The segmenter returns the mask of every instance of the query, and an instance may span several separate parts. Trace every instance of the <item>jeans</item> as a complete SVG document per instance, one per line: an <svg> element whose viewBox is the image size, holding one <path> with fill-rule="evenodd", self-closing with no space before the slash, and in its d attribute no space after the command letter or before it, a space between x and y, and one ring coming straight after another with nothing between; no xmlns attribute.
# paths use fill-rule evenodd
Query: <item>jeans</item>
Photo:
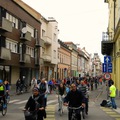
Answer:
<svg viewBox="0 0 120 120"><path fill-rule="evenodd" d="M112 108L116 109L117 107L115 100L115 97L110 97L112 105Z"/></svg>

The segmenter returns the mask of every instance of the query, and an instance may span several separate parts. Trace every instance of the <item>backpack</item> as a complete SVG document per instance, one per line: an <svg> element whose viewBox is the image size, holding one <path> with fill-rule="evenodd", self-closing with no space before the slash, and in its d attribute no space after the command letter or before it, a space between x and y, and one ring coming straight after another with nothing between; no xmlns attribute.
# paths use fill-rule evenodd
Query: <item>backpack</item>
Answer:
<svg viewBox="0 0 120 120"><path fill-rule="evenodd" d="M107 103L107 100L103 100L101 104L99 104L103 107L106 107Z"/></svg>

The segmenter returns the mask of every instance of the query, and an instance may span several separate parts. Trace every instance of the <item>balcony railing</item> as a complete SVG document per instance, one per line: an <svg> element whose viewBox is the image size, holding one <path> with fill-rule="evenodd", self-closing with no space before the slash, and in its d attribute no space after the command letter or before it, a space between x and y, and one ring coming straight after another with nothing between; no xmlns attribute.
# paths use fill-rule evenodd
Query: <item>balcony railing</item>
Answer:
<svg viewBox="0 0 120 120"><path fill-rule="evenodd" d="M31 63L31 56L27 54L22 55L21 53L20 55L20 62L23 63Z"/></svg>
<svg viewBox="0 0 120 120"><path fill-rule="evenodd" d="M110 55L113 48L113 33L111 32L103 32L102 35L101 50L102 54L105 55Z"/></svg>
<svg viewBox="0 0 120 120"><path fill-rule="evenodd" d="M44 36L43 39L46 45L51 45L52 43L51 37L50 39L48 36Z"/></svg>
<svg viewBox="0 0 120 120"><path fill-rule="evenodd" d="M21 33L20 39L23 40L27 41L31 41L31 33L27 31L26 33Z"/></svg>
<svg viewBox="0 0 120 120"><path fill-rule="evenodd" d="M3 47L1 47L0 50L0 59L9 60L11 60L11 50Z"/></svg>
<svg viewBox="0 0 120 120"><path fill-rule="evenodd" d="M43 56L44 61L47 62L51 62L51 57L52 56L45 54Z"/></svg>
<svg viewBox="0 0 120 120"><path fill-rule="evenodd" d="M0 21L0 31L7 32L12 32L12 22L11 22L5 18L3 17L2 16L2 21Z"/></svg>

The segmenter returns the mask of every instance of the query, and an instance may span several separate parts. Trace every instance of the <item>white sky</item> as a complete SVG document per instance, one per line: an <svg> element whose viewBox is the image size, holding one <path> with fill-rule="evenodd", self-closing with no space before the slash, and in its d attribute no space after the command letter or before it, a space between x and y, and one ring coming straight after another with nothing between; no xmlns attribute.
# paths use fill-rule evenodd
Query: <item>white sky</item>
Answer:
<svg viewBox="0 0 120 120"><path fill-rule="evenodd" d="M102 32L106 32L107 31L108 21L108 4L103 2L105 1L103 0L22 0L26 3L44 16L45 18L50 17L54 17L58 23L58 27L60 31L59 34L58 38L63 41L71 41L76 44L80 44L81 49L82 48L85 47L88 52L94 54L94 53L98 53L101 57L102 59L101 50Z"/></svg>

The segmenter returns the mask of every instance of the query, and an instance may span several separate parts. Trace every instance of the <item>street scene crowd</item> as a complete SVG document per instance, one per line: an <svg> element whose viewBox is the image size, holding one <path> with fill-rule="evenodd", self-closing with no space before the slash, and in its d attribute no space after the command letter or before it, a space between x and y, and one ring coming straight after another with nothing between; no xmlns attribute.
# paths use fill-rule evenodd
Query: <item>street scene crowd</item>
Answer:
<svg viewBox="0 0 120 120"><path fill-rule="evenodd" d="M105 89L108 91L108 100L104 100L100 102L102 102L100 105L104 107L106 107L104 106L110 107L113 109L117 109L117 106L115 101L116 93L116 87L114 86L114 82L111 78L111 80L106 80L101 76L92 77L86 76L88 77L79 77L81 78L75 77L68 77L62 80L61 79L55 80L53 77L52 79L47 81L45 78L39 79L37 80L34 76L29 85L29 91L32 91L32 95L29 97L27 102L23 110L25 115L25 119L28 120L43 120L48 117L47 116L46 110L47 104L47 100L48 94L52 94L54 91L58 96L58 104L59 102L58 108L58 112L62 110L62 108L60 104L60 100L62 97L62 103L63 105L68 107L68 119L71 120L72 120L73 114L73 108L75 108L76 118L76 120L81 120L81 116L80 111L83 111L84 109L84 114L88 115L89 109L89 92L98 89L98 86L103 84L109 89ZM7 107L7 101L9 94L10 89L10 85L8 80L4 81L0 80L0 102L3 98L3 108L6 109ZM21 95L23 92L24 87L27 92L28 90L28 86L26 85L25 84L24 80L18 79L16 83L16 94L18 94L18 90Z"/></svg>

